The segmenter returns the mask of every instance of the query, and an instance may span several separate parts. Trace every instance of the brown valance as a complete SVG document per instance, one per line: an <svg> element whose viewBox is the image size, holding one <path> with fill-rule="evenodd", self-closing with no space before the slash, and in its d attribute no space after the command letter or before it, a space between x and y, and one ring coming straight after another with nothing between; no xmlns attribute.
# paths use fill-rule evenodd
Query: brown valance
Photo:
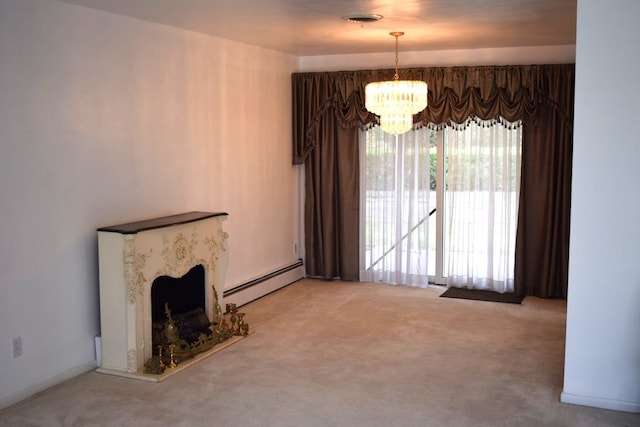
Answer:
<svg viewBox="0 0 640 427"><path fill-rule="evenodd" d="M493 66L416 68L399 70L400 78L406 80L422 80L428 84L428 107L414 117L414 123L418 126L430 124L462 123L471 116L486 120L501 117L509 121L516 121L533 115L538 104L545 101L558 108L561 115L567 118L572 117L573 103L573 64L555 65ZM325 114L334 114L339 125L344 128L365 127L377 124L378 118L364 108L364 88L369 82L393 79L394 69L309 73L296 73L292 74L293 118L293 164L301 164L316 144L314 129Z"/></svg>

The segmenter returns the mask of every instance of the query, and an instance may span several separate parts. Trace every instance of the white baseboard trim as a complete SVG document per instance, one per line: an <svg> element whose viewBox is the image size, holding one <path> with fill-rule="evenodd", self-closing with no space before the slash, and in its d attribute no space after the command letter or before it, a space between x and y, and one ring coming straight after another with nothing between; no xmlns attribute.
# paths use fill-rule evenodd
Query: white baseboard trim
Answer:
<svg viewBox="0 0 640 427"><path fill-rule="evenodd" d="M305 274L303 265L301 260L273 271L258 278L249 281L224 291L223 298L223 304L234 303L239 307L288 285L303 278Z"/></svg>
<svg viewBox="0 0 640 427"><path fill-rule="evenodd" d="M27 388L0 399L0 409L8 407L65 381L93 370L97 367L96 362L92 361L68 370L44 381L28 387Z"/></svg>
<svg viewBox="0 0 640 427"><path fill-rule="evenodd" d="M612 410L634 413L640 413L640 402L628 401L613 399L608 399L599 397L580 395L570 393L562 392L560 398L561 403L566 403Z"/></svg>

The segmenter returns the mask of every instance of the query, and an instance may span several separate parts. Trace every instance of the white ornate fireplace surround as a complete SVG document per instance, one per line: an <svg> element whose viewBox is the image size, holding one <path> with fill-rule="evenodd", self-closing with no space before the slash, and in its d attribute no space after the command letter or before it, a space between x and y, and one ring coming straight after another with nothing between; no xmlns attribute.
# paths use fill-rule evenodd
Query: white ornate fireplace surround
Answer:
<svg viewBox="0 0 640 427"><path fill-rule="evenodd" d="M155 381L160 381L161 377L143 373L144 362L152 356L152 334L151 289L154 279L161 276L181 277L197 264L205 268L205 300L207 317L212 320L216 318L214 287L221 307L228 254L226 242L228 235L222 228L222 223L227 217L227 213L189 212L182 214L107 227L98 228L100 292L102 365L98 368L99 372Z"/></svg>

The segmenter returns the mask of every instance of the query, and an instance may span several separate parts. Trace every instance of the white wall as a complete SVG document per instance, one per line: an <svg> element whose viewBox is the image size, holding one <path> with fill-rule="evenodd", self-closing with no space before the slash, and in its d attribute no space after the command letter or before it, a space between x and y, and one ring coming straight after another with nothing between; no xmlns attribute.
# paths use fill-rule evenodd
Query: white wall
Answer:
<svg viewBox="0 0 640 427"><path fill-rule="evenodd" d="M640 223L640 140L635 126L638 120L640 89L637 72L640 67L638 18L640 14L640 3L635 0L619 0L611 4L597 0L579 0L577 22L576 85L570 257L564 388L561 401L633 412L640 412Z"/></svg>
<svg viewBox="0 0 640 427"><path fill-rule="evenodd" d="M99 334L97 227L194 210L229 212L225 227L229 234L230 257L225 289L297 260L292 246L298 242L298 168L291 165L291 104L290 73L297 68L297 57L49 0L0 0L0 297L0 407L41 388L95 366L94 336ZM22 336L22 357L12 358L11 338Z"/></svg>

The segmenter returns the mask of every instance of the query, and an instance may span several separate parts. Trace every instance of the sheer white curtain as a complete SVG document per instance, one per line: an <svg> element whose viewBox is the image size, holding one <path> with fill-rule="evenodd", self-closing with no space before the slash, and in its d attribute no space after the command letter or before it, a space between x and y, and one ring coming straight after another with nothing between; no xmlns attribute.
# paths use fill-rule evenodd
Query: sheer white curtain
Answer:
<svg viewBox="0 0 640 427"><path fill-rule="evenodd" d="M445 128L447 178L447 189L445 193L446 237L446 250L448 286L490 290L502 293L514 291L515 240L519 198L522 136L521 123L509 123L502 121L482 121L469 119L464 125Z"/></svg>
<svg viewBox="0 0 640 427"><path fill-rule="evenodd" d="M429 214L431 206L435 206L435 201L431 200L430 181L430 130L426 128L395 136L384 133L378 126L363 132L360 137L361 193L360 266L360 281L381 281L387 283L426 287L428 283L428 244Z"/></svg>

